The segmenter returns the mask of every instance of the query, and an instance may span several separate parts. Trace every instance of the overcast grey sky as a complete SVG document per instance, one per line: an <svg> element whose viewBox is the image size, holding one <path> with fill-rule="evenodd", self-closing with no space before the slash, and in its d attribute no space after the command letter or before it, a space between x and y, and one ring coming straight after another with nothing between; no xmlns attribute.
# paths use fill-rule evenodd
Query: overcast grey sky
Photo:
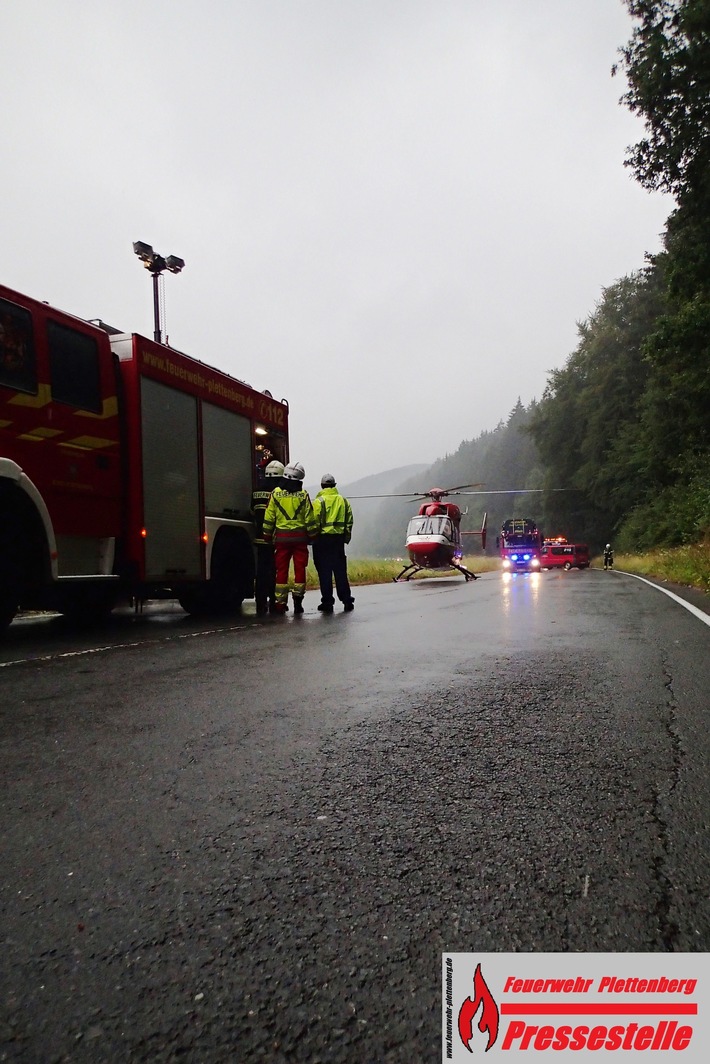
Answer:
<svg viewBox="0 0 710 1064"><path fill-rule="evenodd" d="M4 148L0 179L0 278L5 284L85 318L99 317L126 330L153 336L151 280L131 251L135 239L187 260L183 274L165 279L165 328L172 345L290 402L292 458L304 462L309 484L331 470L341 483L412 462L432 462L507 417L519 395L524 403L542 395L549 371L562 365L577 342L576 322L591 314L604 286L643 266L645 253L656 251L672 201L643 191L623 165L625 147L642 136L642 124L617 103L625 85L609 71L634 27L619 0L9 0L0 9Z"/></svg>

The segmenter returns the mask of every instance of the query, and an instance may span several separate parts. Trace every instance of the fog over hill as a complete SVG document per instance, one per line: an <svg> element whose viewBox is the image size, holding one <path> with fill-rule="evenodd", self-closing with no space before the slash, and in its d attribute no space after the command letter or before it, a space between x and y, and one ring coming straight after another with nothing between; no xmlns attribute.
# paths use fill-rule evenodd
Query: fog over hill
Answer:
<svg viewBox="0 0 710 1064"><path fill-rule="evenodd" d="M352 557L399 557L403 554L407 524L423 500L416 495L437 486L453 490L454 485L471 486L471 493L464 488L454 501L462 508L461 530L468 532L480 530L484 512L488 515L489 538L486 553L495 553L495 535L504 519L514 516L530 516L543 528L548 508L544 495L526 493L543 487L543 475L534 441L527 429L535 404L526 410L519 399L506 421L501 421L495 430L482 432L475 438L462 441L455 453L444 456L431 465L415 464L396 468L337 486L352 503L354 515L353 538L347 553ZM586 538L577 534L577 522L570 514L564 523L558 513L550 524L554 532L582 542ZM481 549L478 541L467 541L467 548L475 554ZM312 497L320 490L317 486L310 490Z"/></svg>
<svg viewBox="0 0 710 1064"><path fill-rule="evenodd" d="M402 467L343 486L341 491L352 500L355 518L353 540L349 552L352 557L399 557L403 552L408 520L417 512L422 500L415 496L436 486L453 490L453 485L471 485L474 495L463 489L460 498L453 499L462 509L462 531L480 531L484 512L488 514L489 541L486 553L495 553L495 533L504 519L513 516L530 516L540 522L544 519L545 504L542 494L528 495L525 490L542 488L542 473L534 441L526 430L533 408L526 409L519 400L505 422L501 421L494 431L480 433L475 439L463 440L456 452L445 456L429 466ZM384 495L392 492L403 497L357 500L360 495ZM466 544L475 555L480 549L478 541ZM478 483L483 491L481 495L475 490ZM561 533L567 529L555 522Z"/></svg>
<svg viewBox="0 0 710 1064"><path fill-rule="evenodd" d="M348 549L351 556L362 556L368 553L368 545L372 539L372 534L383 502L382 498L362 498L357 496L380 496L401 491L404 484L429 469L430 465L421 463L399 467L362 478L348 484L338 484L338 490L350 500L353 508L354 524L352 541ZM313 499L320 488L319 484L307 489Z"/></svg>

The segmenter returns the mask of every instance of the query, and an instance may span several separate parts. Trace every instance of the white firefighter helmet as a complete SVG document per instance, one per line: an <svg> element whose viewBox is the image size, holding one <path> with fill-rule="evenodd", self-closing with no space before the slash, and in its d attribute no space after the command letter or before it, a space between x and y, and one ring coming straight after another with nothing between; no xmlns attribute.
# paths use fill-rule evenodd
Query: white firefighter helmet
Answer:
<svg viewBox="0 0 710 1064"><path fill-rule="evenodd" d="M277 460L273 460L265 467L264 473L266 477L279 477L283 475L284 471L284 467L283 463Z"/></svg>
<svg viewBox="0 0 710 1064"><path fill-rule="evenodd" d="M303 465L300 463L293 463L286 466L283 472L284 479L302 482L305 477L305 471Z"/></svg>

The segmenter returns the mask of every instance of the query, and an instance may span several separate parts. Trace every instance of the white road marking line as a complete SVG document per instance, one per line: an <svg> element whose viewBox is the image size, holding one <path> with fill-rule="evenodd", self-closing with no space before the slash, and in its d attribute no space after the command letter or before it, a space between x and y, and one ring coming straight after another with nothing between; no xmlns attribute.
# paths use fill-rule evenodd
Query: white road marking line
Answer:
<svg viewBox="0 0 710 1064"><path fill-rule="evenodd" d="M165 643L177 640L194 638L224 632L231 632L248 629L254 626L244 625L214 629L168 636L158 639L154 639L125 643L114 644L95 648L44 655L36 657L0 662L0 668L17 665L35 663L89 655L119 649L126 649Z"/></svg>
<svg viewBox="0 0 710 1064"><path fill-rule="evenodd" d="M613 570L623 575L630 576L640 580L653 588L662 592L693 614L698 619L710 627L710 616L702 611L698 608L667 589L659 585L636 574L621 570Z"/></svg>

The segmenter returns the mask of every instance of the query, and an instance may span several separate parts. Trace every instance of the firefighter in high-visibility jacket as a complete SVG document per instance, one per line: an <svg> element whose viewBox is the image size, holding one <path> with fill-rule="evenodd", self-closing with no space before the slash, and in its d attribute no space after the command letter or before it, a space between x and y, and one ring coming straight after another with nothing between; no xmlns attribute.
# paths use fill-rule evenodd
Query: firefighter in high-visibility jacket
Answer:
<svg viewBox="0 0 710 1064"><path fill-rule="evenodd" d="M280 486L273 491L265 512L263 526L264 539L274 544L276 576L275 589L275 613L284 613L288 610L289 569L292 558L294 573L293 591L294 613L299 614L304 612L303 604L306 588L306 570L308 562L308 546L319 530L310 497L302 487L305 472L300 462L285 466Z"/></svg>
<svg viewBox="0 0 710 1064"><path fill-rule="evenodd" d="M350 502L338 492L334 475L328 473L323 475L320 490L314 500L314 509L318 522L319 532L313 547L314 564L318 573L321 596L318 611L332 614L334 605L333 580L338 598L347 612L355 609L348 578L345 545L350 542L353 525L353 514Z"/></svg>
<svg viewBox="0 0 710 1064"><path fill-rule="evenodd" d="M283 462L272 460L259 472L260 484L252 493L251 511L254 519L255 531L254 543L256 550L256 570L255 589L256 611L258 615L265 615L269 610L274 613L276 604L275 595L275 569L273 544L265 540L263 533L264 517L273 489L279 486L284 470Z"/></svg>

